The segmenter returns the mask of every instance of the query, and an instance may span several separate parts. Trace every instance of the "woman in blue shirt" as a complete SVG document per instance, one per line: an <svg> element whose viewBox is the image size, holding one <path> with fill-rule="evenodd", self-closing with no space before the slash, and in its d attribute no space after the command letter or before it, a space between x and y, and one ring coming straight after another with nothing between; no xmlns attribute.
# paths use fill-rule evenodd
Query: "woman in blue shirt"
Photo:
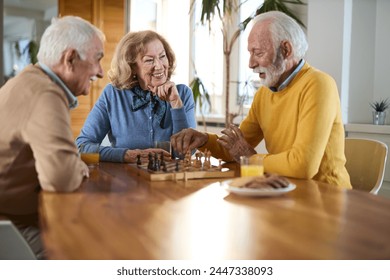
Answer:
<svg viewBox="0 0 390 280"><path fill-rule="evenodd" d="M147 161L149 152L159 152L163 150L154 148L156 142L170 141L170 137L184 128L196 128L195 111L195 105L191 89L185 85L176 85L170 79L175 67L175 56L173 51L166 40L155 31L149 31L130 32L123 37L117 46L108 75L111 81L105 88L88 116L79 136L77 137L76 142L81 152L87 152L99 145L100 161L129 162L133 163L137 161L137 155L140 155L143 162ZM112 146L100 146L106 134ZM164 157L171 157L166 151Z"/></svg>

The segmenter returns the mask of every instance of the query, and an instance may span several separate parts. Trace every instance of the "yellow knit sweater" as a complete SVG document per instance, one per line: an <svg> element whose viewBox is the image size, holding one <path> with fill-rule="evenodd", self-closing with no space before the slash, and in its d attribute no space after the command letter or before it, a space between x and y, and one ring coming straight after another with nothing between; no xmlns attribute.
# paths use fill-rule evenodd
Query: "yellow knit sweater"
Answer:
<svg viewBox="0 0 390 280"><path fill-rule="evenodd" d="M264 167L266 172L279 174L283 176L306 179L313 179L347 188L351 188L349 176L345 167L344 142L345 135L341 115L339 96L335 81L328 75L316 69L306 63L287 87L279 92L273 92L265 87L261 87L255 95L251 108L247 116L239 126L249 144L255 148L264 139L268 153L264 160ZM208 143L202 149L209 149L214 157L231 160L230 154L216 143L217 135L210 134Z"/></svg>

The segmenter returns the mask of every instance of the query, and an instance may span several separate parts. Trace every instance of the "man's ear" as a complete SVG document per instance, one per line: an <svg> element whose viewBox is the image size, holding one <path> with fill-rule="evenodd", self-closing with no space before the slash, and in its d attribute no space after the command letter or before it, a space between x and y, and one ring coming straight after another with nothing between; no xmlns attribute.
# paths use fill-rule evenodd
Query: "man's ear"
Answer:
<svg viewBox="0 0 390 280"><path fill-rule="evenodd" d="M78 54L76 50L74 49L69 49L64 52L63 61L64 62L66 67L69 69L73 70L74 64L78 58Z"/></svg>
<svg viewBox="0 0 390 280"><path fill-rule="evenodd" d="M284 58L287 58L292 55L292 46L290 42L288 41L282 41L280 45L281 51Z"/></svg>

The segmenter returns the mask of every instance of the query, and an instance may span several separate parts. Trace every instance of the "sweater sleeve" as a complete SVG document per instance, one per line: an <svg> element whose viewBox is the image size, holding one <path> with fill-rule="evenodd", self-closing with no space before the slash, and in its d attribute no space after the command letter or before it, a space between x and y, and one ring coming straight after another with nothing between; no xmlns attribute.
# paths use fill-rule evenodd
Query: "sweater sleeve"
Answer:
<svg viewBox="0 0 390 280"><path fill-rule="evenodd" d="M183 107L178 109L170 108L173 124L173 134L174 134L186 128L196 128L195 109L195 104L192 91L189 87L181 84L177 86L180 97L183 103Z"/></svg>
<svg viewBox="0 0 390 280"><path fill-rule="evenodd" d="M227 162L233 161L233 160L229 153L225 148L218 144L217 140L218 140L218 134L208 133L208 140L204 146L199 147L199 150L203 152L206 150L210 151L212 156L218 159L221 159Z"/></svg>
<svg viewBox="0 0 390 280"><path fill-rule="evenodd" d="M111 129L109 112L110 102L110 97L113 97L115 93L111 85L107 85L103 92L95 104L88 116L84 124L80 134L76 139L76 142L81 152L87 152L98 145L99 146L100 159L101 161L122 162L124 161L124 155L127 149L128 148L114 148L110 146L100 146L104 138Z"/></svg>

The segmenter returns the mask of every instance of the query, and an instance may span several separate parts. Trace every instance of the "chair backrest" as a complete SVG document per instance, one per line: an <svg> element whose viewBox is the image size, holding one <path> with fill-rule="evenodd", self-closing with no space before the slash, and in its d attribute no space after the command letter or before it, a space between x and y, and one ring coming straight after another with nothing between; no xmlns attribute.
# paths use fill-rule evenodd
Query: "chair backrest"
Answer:
<svg viewBox="0 0 390 280"><path fill-rule="evenodd" d="M34 254L26 241L11 221L7 220L0 220L0 260L35 260L36 258Z"/></svg>
<svg viewBox="0 0 390 280"><path fill-rule="evenodd" d="M345 138L345 155L347 160L346 164L346 168L350 176L351 182L353 189L363 190L375 194L377 194L382 185L385 171L386 160L388 151L387 145L380 141L371 139L355 138Z"/></svg>

